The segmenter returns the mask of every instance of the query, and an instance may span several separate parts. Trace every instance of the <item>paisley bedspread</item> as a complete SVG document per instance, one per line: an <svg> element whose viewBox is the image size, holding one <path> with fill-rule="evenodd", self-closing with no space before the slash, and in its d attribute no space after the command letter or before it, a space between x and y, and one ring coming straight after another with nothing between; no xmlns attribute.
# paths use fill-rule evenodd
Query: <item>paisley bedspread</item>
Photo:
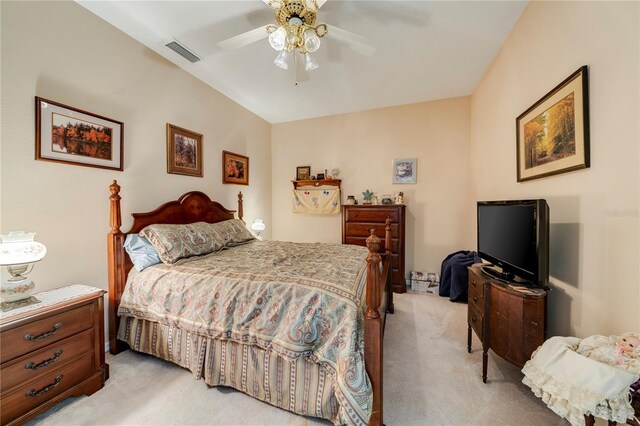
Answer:
<svg viewBox="0 0 640 426"><path fill-rule="evenodd" d="M334 422L345 424L366 424L371 413L372 389L364 365L363 297L366 279L365 259L368 252L364 247L335 244L254 241L242 246L187 260L171 266L159 264L137 273L131 272L118 310L118 314L171 325L202 336L258 346L290 359L304 357L323 366L336 380L335 394L340 407L338 417Z"/></svg>

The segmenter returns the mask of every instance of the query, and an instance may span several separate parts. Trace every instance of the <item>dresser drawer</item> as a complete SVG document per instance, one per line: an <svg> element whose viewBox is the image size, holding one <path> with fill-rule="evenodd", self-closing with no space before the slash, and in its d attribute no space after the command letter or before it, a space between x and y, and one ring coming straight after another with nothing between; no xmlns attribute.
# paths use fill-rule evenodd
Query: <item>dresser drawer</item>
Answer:
<svg viewBox="0 0 640 426"><path fill-rule="evenodd" d="M2 365L1 373L2 379L1 388L3 392L18 384L26 382L36 378L40 375L46 375L50 371L55 369L82 354L88 352L93 352L94 334L92 328L80 333L49 345L39 350Z"/></svg>
<svg viewBox="0 0 640 426"><path fill-rule="evenodd" d="M385 223L358 223L350 222L345 224L346 236L353 237L367 237L371 234L370 230L375 229L376 236L382 239L385 235ZM397 238L399 233L398 231L399 229L398 224L394 223L395 224L391 224L391 231L392 237Z"/></svg>
<svg viewBox="0 0 640 426"><path fill-rule="evenodd" d="M482 307L484 306L484 285L482 281L478 277L473 274L469 274L468 287L468 299L471 304L472 300L477 306Z"/></svg>
<svg viewBox="0 0 640 426"><path fill-rule="evenodd" d="M385 222L388 216L394 224L399 222L399 210L396 208L372 207L367 207L363 208L348 208L346 212L346 222Z"/></svg>
<svg viewBox="0 0 640 426"><path fill-rule="evenodd" d="M74 309L29 323L4 332L0 336L0 345L2 349L0 356L0 363L4 364L5 362L56 342L93 326L93 305L85 305Z"/></svg>
<svg viewBox="0 0 640 426"><path fill-rule="evenodd" d="M93 354L88 354L79 358L74 362L60 367L47 373L36 379L24 383L8 392L2 393L0 404L1 419L1 423L4 424L38 406L78 384L93 374L95 370L93 365L94 361Z"/></svg>
<svg viewBox="0 0 640 426"><path fill-rule="evenodd" d="M475 331L481 341L482 341L483 337L483 323L484 319L482 314L474 305L468 304L468 323Z"/></svg>
<svg viewBox="0 0 640 426"><path fill-rule="evenodd" d="M366 246L366 241L367 237L355 237L349 236L345 238L344 244L349 244L353 245ZM391 250L394 254L399 252L399 240L395 238L392 238L391 246ZM381 250L384 252L385 240L381 234L379 237L382 241L381 246Z"/></svg>

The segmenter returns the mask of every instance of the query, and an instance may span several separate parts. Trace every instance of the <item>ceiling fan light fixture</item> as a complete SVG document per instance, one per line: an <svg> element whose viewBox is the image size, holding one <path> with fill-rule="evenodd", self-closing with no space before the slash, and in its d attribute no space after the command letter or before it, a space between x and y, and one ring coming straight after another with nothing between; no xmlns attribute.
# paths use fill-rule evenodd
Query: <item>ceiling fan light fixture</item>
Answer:
<svg viewBox="0 0 640 426"><path fill-rule="evenodd" d="M287 33L284 27L279 27L278 29L272 32L269 36L269 42L272 48L277 51L281 51L284 49L287 37Z"/></svg>
<svg viewBox="0 0 640 426"><path fill-rule="evenodd" d="M315 60L311 54L311 53L307 52L306 54L305 52L305 70L308 71L312 71L319 68L319 65Z"/></svg>
<svg viewBox="0 0 640 426"><path fill-rule="evenodd" d="M274 64L279 67L283 69L288 69L288 65L287 58L288 60L289 53L286 49L282 49L274 61Z"/></svg>

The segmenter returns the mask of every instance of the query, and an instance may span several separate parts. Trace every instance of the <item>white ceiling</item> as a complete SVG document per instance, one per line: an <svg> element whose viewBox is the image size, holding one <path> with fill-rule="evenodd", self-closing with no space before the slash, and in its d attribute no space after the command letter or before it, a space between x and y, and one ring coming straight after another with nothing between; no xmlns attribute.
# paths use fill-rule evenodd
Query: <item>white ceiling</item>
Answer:
<svg viewBox="0 0 640 426"><path fill-rule="evenodd" d="M275 123L467 95L471 93L527 4L523 1L351 1L329 0L318 12L317 21L334 25L363 36L375 42L378 48L372 57L366 57L325 38L315 56L321 68L308 73L302 70L298 74L299 84L295 86L294 69L283 70L272 64L276 54L265 39L235 51L221 50L215 43L249 30L275 21L273 12L260 0L234 1L108 1L76 0L81 5L243 106L271 123ZM204 59L193 65L163 45L175 38Z"/></svg>

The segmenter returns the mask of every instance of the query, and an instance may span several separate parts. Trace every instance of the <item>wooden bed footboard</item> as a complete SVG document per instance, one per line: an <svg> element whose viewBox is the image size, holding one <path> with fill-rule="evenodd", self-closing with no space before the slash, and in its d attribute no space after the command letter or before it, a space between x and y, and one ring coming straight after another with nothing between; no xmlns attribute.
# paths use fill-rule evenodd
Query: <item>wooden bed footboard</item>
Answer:
<svg viewBox="0 0 640 426"><path fill-rule="evenodd" d="M137 233L147 225L156 223L177 224L186 224L201 221L212 223L233 219L235 211L228 210L218 203L209 199L206 194L196 191L186 193L177 200L166 203L151 212L132 214L134 220L131 229L127 232L121 232L122 223L120 201L120 187L115 180L110 186L110 230L107 236L108 274L109 290L109 341L111 354L115 355L128 348L127 344L117 339L119 320L117 312L128 274L133 265L123 247L126 236L130 233ZM387 219L385 231L385 253L380 254L381 241L372 229L366 243L369 253L367 257L366 306L364 322L364 346L365 364L373 392L373 411L368 425L381 426L383 421L383 337L386 312L393 313L393 293L391 289L391 220ZM243 201L241 191L238 196L238 218L242 220L243 214Z"/></svg>

